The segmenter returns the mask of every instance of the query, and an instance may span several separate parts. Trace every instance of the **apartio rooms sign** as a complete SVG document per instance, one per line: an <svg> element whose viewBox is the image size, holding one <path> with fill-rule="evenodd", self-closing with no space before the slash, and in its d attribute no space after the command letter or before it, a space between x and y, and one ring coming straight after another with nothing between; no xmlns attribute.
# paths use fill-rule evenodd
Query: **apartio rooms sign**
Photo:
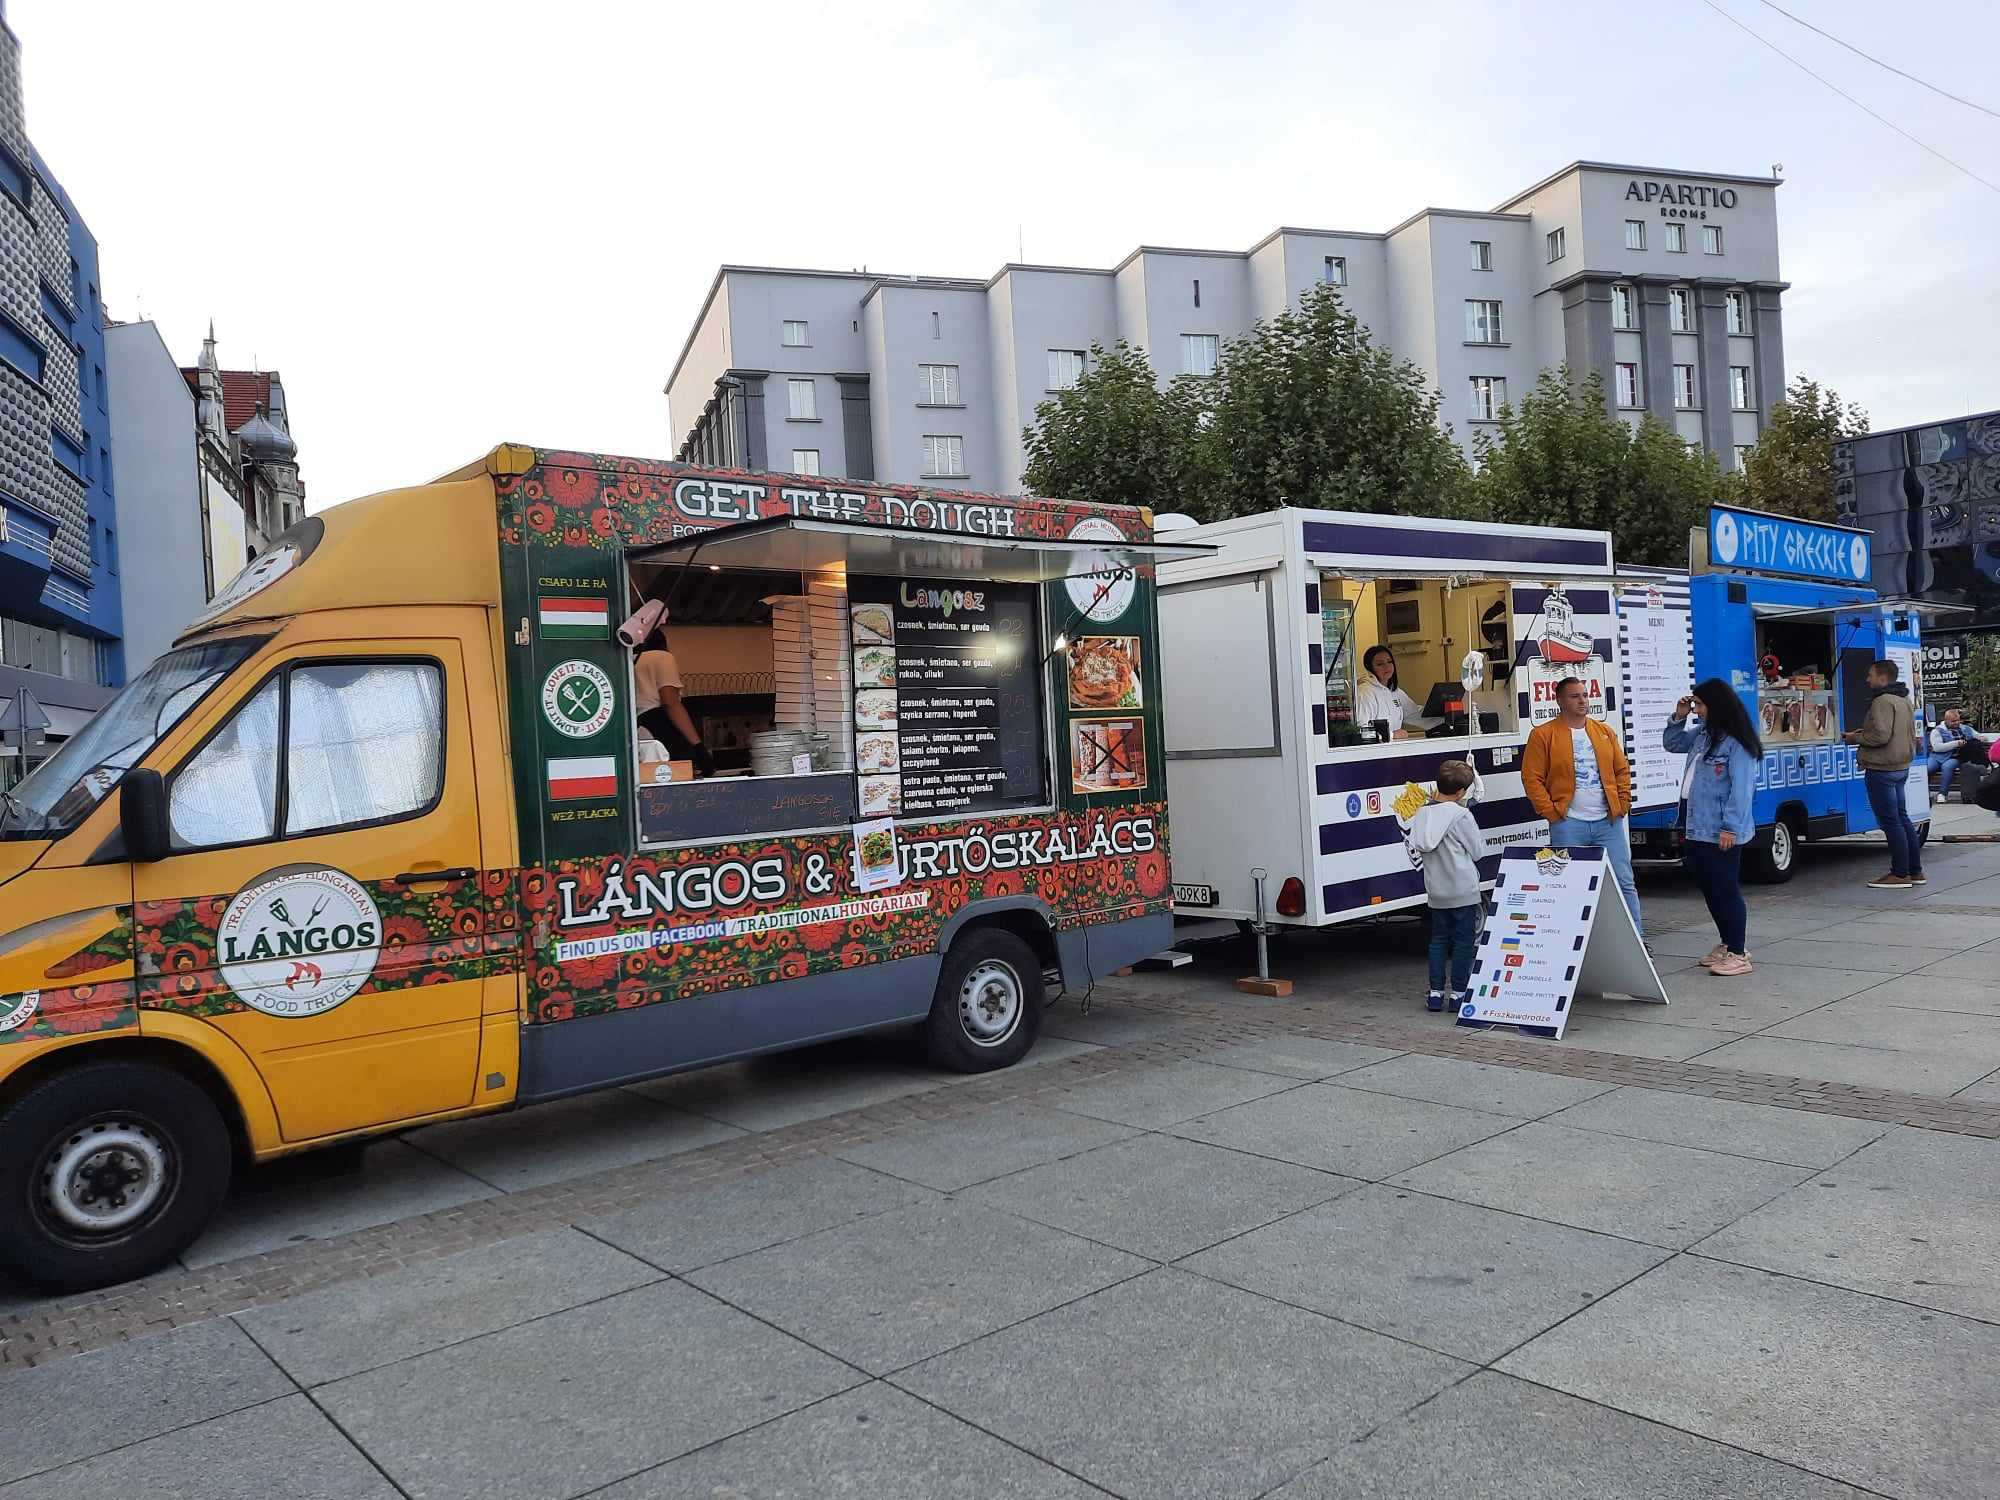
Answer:
<svg viewBox="0 0 2000 1500"><path fill-rule="evenodd" d="M1683 183L1633 179L1628 182L1624 200L1658 207L1661 217L1706 220L1710 209L1735 209L1739 194L1733 189Z"/></svg>

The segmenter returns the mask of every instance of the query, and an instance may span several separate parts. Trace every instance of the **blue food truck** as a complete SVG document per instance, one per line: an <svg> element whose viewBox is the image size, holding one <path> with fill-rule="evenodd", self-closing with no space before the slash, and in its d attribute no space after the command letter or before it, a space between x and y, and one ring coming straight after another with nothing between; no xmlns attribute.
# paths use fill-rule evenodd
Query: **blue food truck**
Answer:
<svg viewBox="0 0 2000 1500"><path fill-rule="evenodd" d="M1683 756L1665 752L1660 733L1678 700L1697 682L1717 677L1730 683L1750 711L1765 746L1753 802L1759 835L1744 855L1745 878L1780 883L1792 875L1800 842L1877 830L1853 746L1841 736L1861 723L1869 707L1868 664L1885 657L1898 662L1916 708L1920 740L1925 733L1920 684L1920 617L1936 608L1921 601L1882 598L1871 585L1870 533L1863 531L1716 505L1693 542L1691 571L1620 570L1619 623L1624 730L1637 784L1631 827L1636 858L1672 858L1681 852ZM1930 810L1924 755L1913 761L1906 795L1911 816L1926 837Z"/></svg>

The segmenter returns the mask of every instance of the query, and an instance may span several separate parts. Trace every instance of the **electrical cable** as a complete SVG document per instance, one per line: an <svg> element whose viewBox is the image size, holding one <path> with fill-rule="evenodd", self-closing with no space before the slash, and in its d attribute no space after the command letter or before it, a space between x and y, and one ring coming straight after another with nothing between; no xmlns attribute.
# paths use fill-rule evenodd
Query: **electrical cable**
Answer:
<svg viewBox="0 0 2000 1500"><path fill-rule="evenodd" d="M1996 194L2000 194L2000 185L1980 175L1904 129L1786 52L1780 47L1725 10L1713 0L1703 0L1704 4L1742 31L1873 118L1920 148Z"/></svg>
<svg viewBox="0 0 2000 1500"><path fill-rule="evenodd" d="M1884 69L1945 98L1995 118L2000 118L2000 111L1953 93L1886 62L1849 43L1809 21L1775 4L1773 0L1759 0L1768 8L1858 56Z"/></svg>

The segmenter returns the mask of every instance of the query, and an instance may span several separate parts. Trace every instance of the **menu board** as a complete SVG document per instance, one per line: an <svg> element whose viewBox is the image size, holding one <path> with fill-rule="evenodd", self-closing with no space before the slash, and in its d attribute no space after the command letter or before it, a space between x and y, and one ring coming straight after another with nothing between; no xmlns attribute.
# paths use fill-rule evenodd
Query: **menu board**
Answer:
<svg viewBox="0 0 2000 1500"><path fill-rule="evenodd" d="M1618 603L1621 636L1626 748L1633 768L1636 809L1676 805L1679 799L1685 757L1664 749L1663 732L1678 701L1692 690L1691 619L1684 584L1671 597L1660 585L1644 584L1620 592Z"/></svg>
<svg viewBox="0 0 2000 1500"><path fill-rule="evenodd" d="M1139 712L1144 703L1142 639L1135 635L1084 635L1070 643L1066 662L1067 704L1070 715L1070 754L1072 790L1076 795L1141 790L1147 786L1148 772L1144 722Z"/></svg>
<svg viewBox="0 0 2000 1500"><path fill-rule="evenodd" d="M934 816L1035 804L1043 799L1043 734L1034 588L977 581L853 578L849 584L857 782L861 817Z"/></svg>

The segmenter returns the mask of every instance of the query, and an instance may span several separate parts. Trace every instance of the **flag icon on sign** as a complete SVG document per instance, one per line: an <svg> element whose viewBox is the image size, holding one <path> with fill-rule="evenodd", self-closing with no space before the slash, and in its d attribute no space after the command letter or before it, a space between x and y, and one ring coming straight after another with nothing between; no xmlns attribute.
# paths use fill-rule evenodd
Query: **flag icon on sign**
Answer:
<svg viewBox="0 0 2000 1500"><path fill-rule="evenodd" d="M603 598L540 596L537 601L540 637L544 639L607 639L609 632L609 603Z"/></svg>
<svg viewBox="0 0 2000 1500"><path fill-rule="evenodd" d="M572 800L616 796L617 781L614 757L608 756L573 758L552 759L547 762L548 793L551 800Z"/></svg>

